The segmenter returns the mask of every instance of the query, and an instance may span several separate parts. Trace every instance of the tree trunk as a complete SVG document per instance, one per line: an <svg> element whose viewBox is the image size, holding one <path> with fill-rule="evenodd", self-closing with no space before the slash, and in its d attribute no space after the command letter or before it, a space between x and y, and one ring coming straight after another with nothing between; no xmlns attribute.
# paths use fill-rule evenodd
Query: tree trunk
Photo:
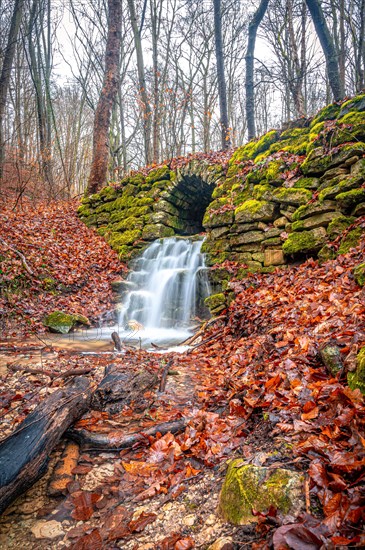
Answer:
<svg viewBox="0 0 365 550"><path fill-rule="evenodd" d="M151 109L147 92L144 66L143 55L140 32L138 28L137 19L135 9L134 0L128 0L131 22L134 38L136 52L139 87L139 91L141 99L142 107L141 109L142 113L144 136L145 162L147 164L151 164L151 146L150 142L151 134Z"/></svg>
<svg viewBox="0 0 365 550"><path fill-rule="evenodd" d="M255 137L256 133L255 120L255 109L254 86L254 55L257 32L259 26L266 12L268 6L269 0L261 0L260 4L252 19L249 24L247 49L245 58L246 66L246 81L245 85L246 93L246 113L248 133L248 139L250 140Z"/></svg>
<svg viewBox="0 0 365 550"><path fill-rule="evenodd" d="M108 144L110 119L114 101L118 90L120 52L121 44L122 6L121 0L108 0L108 32L105 56L105 69L103 85L95 114L93 136L93 158L88 183L87 194L96 193L106 180L108 168L109 150Z"/></svg>
<svg viewBox="0 0 365 550"><path fill-rule="evenodd" d="M15 0L8 38L3 60L2 68L0 78L0 183L2 182L5 157L5 141L3 132L4 124L4 117L9 86L15 51L16 43L20 26L24 4L24 0Z"/></svg>
<svg viewBox="0 0 365 550"><path fill-rule="evenodd" d="M335 102L341 100L344 96L344 90L342 89L339 71L338 57L332 36L331 35L324 16L319 0L306 0L307 5L312 18L315 29L323 50L326 61L327 73L329 82Z"/></svg>
<svg viewBox="0 0 365 550"><path fill-rule="evenodd" d="M226 84L224 70L224 61L222 37L221 5L221 0L213 0L214 8L214 27L215 45L217 69L218 91L219 97L220 113L221 139L222 149L226 149L230 147L231 144L230 139L230 134L228 120Z"/></svg>

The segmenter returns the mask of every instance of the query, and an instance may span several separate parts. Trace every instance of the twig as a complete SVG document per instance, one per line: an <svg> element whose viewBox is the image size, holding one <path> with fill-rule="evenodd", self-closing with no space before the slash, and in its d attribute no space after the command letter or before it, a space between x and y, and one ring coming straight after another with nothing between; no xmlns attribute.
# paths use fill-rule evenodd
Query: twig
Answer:
<svg viewBox="0 0 365 550"><path fill-rule="evenodd" d="M166 364L163 370L159 387L159 392L161 392L165 391L165 390L167 379L168 372L172 362L170 359Z"/></svg>
<svg viewBox="0 0 365 550"><path fill-rule="evenodd" d="M27 264L25 256L19 251L7 243L0 237L0 242L2 242L6 247L17 255L18 255L21 260L23 266L26 270L30 276L34 277L35 275L34 273Z"/></svg>
<svg viewBox="0 0 365 550"><path fill-rule="evenodd" d="M309 479L307 476L304 482L305 496L306 513L310 513L310 505L311 507L310 500L310 492Z"/></svg>

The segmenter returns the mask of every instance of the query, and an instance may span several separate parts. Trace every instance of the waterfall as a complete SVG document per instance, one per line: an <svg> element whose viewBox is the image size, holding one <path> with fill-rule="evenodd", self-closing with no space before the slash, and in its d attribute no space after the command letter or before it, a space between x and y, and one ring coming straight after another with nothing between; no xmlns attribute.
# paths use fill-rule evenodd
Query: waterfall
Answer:
<svg viewBox="0 0 365 550"><path fill-rule="evenodd" d="M144 330L153 329L186 329L190 326L195 315L201 314L205 297L209 296L209 285L205 269L204 256L201 252L202 240L193 240L173 237L159 240L152 243L134 263L133 268L127 279L130 290L124 299L119 318L119 323L123 329L132 321L139 323Z"/></svg>

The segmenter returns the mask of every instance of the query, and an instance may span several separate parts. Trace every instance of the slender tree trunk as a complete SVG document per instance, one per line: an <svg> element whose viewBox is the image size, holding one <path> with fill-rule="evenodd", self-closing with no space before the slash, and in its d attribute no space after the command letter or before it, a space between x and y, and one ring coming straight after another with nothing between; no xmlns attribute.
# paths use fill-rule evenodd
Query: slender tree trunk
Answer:
<svg viewBox="0 0 365 550"><path fill-rule="evenodd" d="M341 100L344 96L344 91L341 84L339 69L338 57L332 36L331 35L324 16L319 0L306 0L307 5L312 18L315 29L323 50L326 61L327 73L329 82L335 102Z"/></svg>
<svg viewBox="0 0 365 550"><path fill-rule="evenodd" d="M257 32L259 26L266 12L268 6L269 0L261 0L260 4L252 19L249 24L247 49L245 58L246 66L246 81L245 85L246 93L246 114L248 133L248 139L250 140L255 137L256 133L255 122L255 109L254 86L254 55Z"/></svg>
<svg viewBox="0 0 365 550"><path fill-rule="evenodd" d="M217 69L218 88L220 111L221 139L222 149L226 149L230 147L230 134L228 120L226 84L224 70L224 61L222 37L221 3L221 0L213 0L214 10L214 27L215 45Z"/></svg>
<svg viewBox="0 0 365 550"><path fill-rule="evenodd" d="M5 158L5 142L3 130L4 126L4 118L11 73L15 51L16 43L19 31L24 5L24 0L15 0L8 38L3 60L2 70L0 76L0 185L3 178L3 170Z"/></svg>
<svg viewBox="0 0 365 550"><path fill-rule="evenodd" d="M118 89L119 62L120 58L121 40L122 8L121 0L108 0L108 32L105 56L105 69L103 85L95 114L93 137L93 158L87 188L87 194L96 193L106 180L108 168L109 150L108 144L110 120L113 105Z"/></svg>
<svg viewBox="0 0 365 550"><path fill-rule="evenodd" d="M134 38L136 53L139 85L139 89L142 105L142 113L144 134L144 138L145 160L146 164L150 164L151 160L151 145L150 141L151 137L151 108L147 92L145 74L142 48L140 32L138 28L137 19L135 9L134 0L128 0L131 22Z"/></svg>

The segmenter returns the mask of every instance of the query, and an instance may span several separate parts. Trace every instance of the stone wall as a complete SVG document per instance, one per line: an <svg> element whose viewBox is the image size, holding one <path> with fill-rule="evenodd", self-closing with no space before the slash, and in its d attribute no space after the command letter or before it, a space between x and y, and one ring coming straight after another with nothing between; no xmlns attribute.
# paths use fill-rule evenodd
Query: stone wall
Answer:
<svg viewBox="0 0 365 550"><path fill-rule="evenodd" d="M98 194L84 199L79 210L80 217L90 226L95 226L122 258L127 259L141 250L150 240L175 235L191 235L205 229L207 238L203 246L210 266L221 264L227 260L239 264L238 276L242 277L251 272L267 272L308 255L328 259L336 254L330 242L344 234L337 252L343 253L356 244L363 234L360 226L347 230L359 217L365 215L365 95L360 95L341 104L330 105L321 110L314 119L300 119L280 131L274 130L234 151L227 166L208 160L192 160L174 170L164 166L127 177L116 187L106 187ZM231 272L224 266L212 271L211 278L218 291L231 276Z"/></svg>

